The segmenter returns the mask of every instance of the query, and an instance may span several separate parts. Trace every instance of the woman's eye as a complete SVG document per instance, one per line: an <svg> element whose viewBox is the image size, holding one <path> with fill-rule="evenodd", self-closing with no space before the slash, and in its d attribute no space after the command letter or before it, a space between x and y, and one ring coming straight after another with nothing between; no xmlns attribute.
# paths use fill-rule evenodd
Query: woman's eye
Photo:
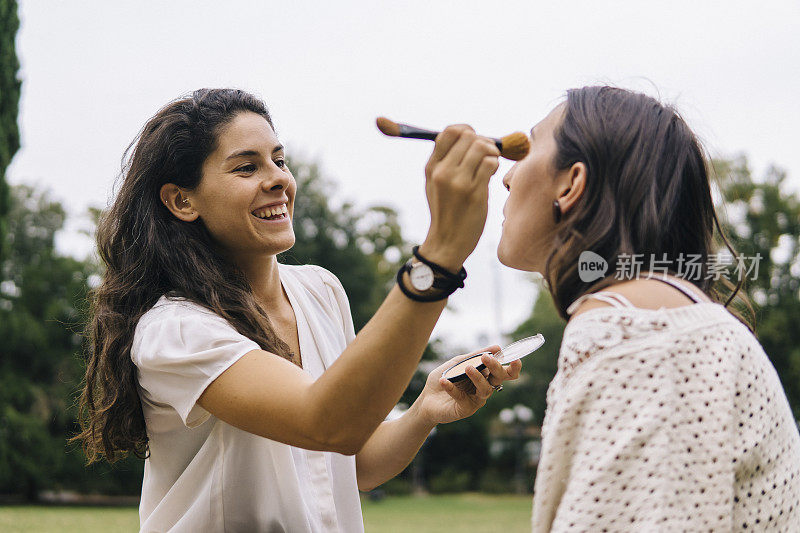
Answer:
<svg viewBox="0 0 800 533"><path fill-rule="evenodd" d="M251 172L255 171L256 167L256 166L252 164L248 164L240 167L236 169L236 172Z"/></svg>
<svg viewBox="0 0 800 533"><path fill-rule="evenodd" d="M276 159L275 164L280 168L285 168L286 165L285 160L281 159L277 160Z"/></svg>

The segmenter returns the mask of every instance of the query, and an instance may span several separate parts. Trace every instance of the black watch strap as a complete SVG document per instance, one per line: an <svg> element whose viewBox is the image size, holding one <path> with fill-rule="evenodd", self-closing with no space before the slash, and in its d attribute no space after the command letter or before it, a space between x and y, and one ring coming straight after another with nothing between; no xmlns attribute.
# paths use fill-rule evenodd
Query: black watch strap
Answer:
<svg viewBox="0 0 800 533"><path fill-rule="evenodd" d="M417 245L412 250L416 259L428 266L434 273L434 277L433 284L429 290L414 292L406 286L403 275L407 272L410 274L412 267L412 259L403 264L398 271L396 280L401 291L409 298L416 301L425 302L431 302L445 299L459 288L464 287L464 280L467 275L466 270L462 267L456 275L439 265L428 260L419 254Z"/></svg>
<svg viewBox="0 0 800 533"><path fill-rule="evenodd" d="M464 288L464 280L467 276L466 270L462 266L458 273L453 273L440 265L429 260L422 256L419 252L419 246L414 246L412 249L412 253L417 260L427 265L433 270L435 274L438 274L446 279L450 280L454 283L458 284L458 288Z"/></svg>

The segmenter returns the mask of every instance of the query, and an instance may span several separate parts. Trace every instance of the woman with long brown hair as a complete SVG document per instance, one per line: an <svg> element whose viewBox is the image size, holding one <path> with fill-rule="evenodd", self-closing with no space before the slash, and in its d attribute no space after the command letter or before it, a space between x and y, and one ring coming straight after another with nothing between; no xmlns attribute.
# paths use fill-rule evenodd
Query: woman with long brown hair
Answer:
<svg viewBox="0 0 800 533"><path fill-rule="evenodd" d="M286 531L297 532L362 531L358 490L377 486L401 471L412 459L433 426L472 415L504 381L519 376L519 362L503 368L492 356L482 356L490 372L468 371L476 391L467 394L441 378L442 367L432 372L420 397L401 419L383 422L410 380L448 295L463 285L463 262L473 250L485 224L489 179L497 167L498 148L465 126L451 126L440 135L426 169L426 192L431 214L430 229L414 260L398 274L398 283L365 328L356 337L345 292L335 276L320 267L279 265L275 256L293 246L292 217L296 186L264 103L242 90L204 89L168 104L149 120L134 142L119 191L97 228L98 252L107 270L92 297L91 345L82 400L82 438L89 461L132 453L146 457L140 513L142 531ZM429 270L430 284L409 279L410 270Z"/></svg>
<svg viewBox="0 0 800 533"><path fill-rule="evenodd" d="M715 531L748 530L800 531L800 436L780 381L743 314L730 306L742 286L744 272L734 287L714 260L723 242L734 258L742 259L725 240L715 213L705 159L698 140L676 111L645 95L610 87L586 87L568 91L566 99L531 130L532 151L503 178L509 193L498 257L507 267L541 273L558 311L567 322L559 355L557 373L549 387L534 494L533 531ZM742 306L753 310L740 292Z"/></svg>

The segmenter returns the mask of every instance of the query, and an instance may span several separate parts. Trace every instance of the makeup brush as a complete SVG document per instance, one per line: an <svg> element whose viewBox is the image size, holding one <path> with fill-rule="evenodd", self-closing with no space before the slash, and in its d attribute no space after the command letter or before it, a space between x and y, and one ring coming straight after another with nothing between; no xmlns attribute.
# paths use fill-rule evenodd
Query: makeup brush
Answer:
<svg viewBox="0 0 800 533"><path fill-rule="evenodd" d="M401 123L397 123L385 117L377 117L376 123L379 130L387 136L431 140L435 140L439 132L427 130ZM527 155L530 146L528 136L520 132L516 132L505 136L500 139L490 138L496 145L501 152L501 156L511 160L516 161L523 159Z"/></svg>

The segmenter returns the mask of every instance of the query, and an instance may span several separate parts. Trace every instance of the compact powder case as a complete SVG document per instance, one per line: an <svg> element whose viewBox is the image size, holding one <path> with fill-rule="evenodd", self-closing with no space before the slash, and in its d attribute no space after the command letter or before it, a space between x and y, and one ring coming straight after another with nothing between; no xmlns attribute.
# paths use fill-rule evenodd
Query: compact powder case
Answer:
<svg viewBox="0 0 800 533"><path fill-rule="evenodd" d="M517 341L497 352L494 356L501 364L505 365L522 358L528 355L536 350L544 344L545 340L541 333L533 336ZM473 366L479 371L483 371L486 367L480 360L481 356L485 354L491 354L491 352L483 352L473 355L448 368L443 372L442 376L454 384L468 379L466 372L467 367Z"/></svg>

